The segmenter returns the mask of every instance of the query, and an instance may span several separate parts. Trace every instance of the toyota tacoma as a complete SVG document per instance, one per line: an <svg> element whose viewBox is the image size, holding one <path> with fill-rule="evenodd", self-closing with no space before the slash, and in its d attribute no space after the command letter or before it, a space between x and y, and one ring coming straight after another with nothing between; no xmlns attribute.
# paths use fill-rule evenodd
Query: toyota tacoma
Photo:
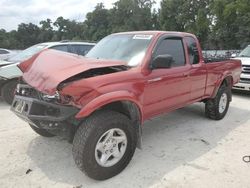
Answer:
<svg viewBox="0 0 250 188"><path fill-rule="evenodd" d="M232 99L231 90L232 86L239 81L241 72L241 61L226 59L220 60L203 58L201 48L197 39L194 35L188 33L157 31L145 31L143 32L128 32L109 35L103 39L84 57L63 53L53 50L44 50L19 65L20 69L23 73L22 82L16 87L16 94L11 109L16 115L28 123L33 130L42 136L49 137L57 135L67 138L73 145L73 157L77 166L90 177L97 180L104 180L116 175L127 166L133 155L136 147L141 148L142 124L147 120L160 114L175 110L196 102L205 102L205 114L209 119L220 120L225 116L228 110L229 104Z"/></svg>

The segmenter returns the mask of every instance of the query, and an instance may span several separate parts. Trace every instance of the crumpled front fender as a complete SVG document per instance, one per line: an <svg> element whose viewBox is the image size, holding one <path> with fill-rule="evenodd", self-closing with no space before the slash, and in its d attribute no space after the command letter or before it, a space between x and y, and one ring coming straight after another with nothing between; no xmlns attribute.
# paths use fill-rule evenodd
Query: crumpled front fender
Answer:
<svg viewBox="0 0 250 188"><path fill-rule="evenodd" d="M85 105L79 112L75 117L78 119L80 119L88 116L95 111L100 108L104 106L113 102L120 101L129 101L135 103L140 111L142 119L143 119L142 112L142 106L140 103L138 98L132 93L128 91L114 91L116 92L112 92L104 94L96 98Z"/></svg>

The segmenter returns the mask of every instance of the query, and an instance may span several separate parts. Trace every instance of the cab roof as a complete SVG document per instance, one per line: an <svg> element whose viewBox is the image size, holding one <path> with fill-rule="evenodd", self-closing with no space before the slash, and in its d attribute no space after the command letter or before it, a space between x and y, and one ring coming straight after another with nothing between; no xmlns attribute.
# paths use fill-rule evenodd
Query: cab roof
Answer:
<svg viewBox="0 0 250 188"><path fill-rule="evenodd" d="M177 36L183 37L186 36L190 36L194 37L196 36L190 33L185 32L169 31L152 30L151 30L147 31L134 31L126 32L114 33L113 35L127 34L144 35L155 35L153 36L167 34Z"/></svg>

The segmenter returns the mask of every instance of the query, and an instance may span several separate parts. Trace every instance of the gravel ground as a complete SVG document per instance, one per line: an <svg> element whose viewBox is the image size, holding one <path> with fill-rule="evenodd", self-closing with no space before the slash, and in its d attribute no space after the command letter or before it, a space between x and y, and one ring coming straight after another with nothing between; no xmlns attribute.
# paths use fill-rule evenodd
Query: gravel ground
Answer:
<svg viewBox="0 0 250 188"><path fill-rule="evenodd" d="M105 181L95 181L87 177L78 170L75 165L71 153L72 145L59 138L43 138L32 131L26 123L19 119L9 111L9 106L0 102L0 171L0 188L11 187L30 187L34 188L43 187L77 188L94 187L129 187L127 188L136 187L187 187L194 188L211 187L226 188L230 187L237 188L241 188L250 187L250 163L244 163L241 158L245 155L250 155L250 94L235 93L227 116L222 121L216 121L210 120L204 117L204 103L198 103L159 117L145 123L143 130L143 150L136 150L134 157L126 169L121 173L115 177Z"/></svg>

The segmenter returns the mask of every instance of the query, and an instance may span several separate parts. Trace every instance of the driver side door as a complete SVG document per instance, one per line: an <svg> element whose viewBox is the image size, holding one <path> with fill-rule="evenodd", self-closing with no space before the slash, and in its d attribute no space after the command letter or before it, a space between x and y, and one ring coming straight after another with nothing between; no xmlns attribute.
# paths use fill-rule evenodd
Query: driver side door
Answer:
<svg viewBox="0 0 250 188"><path fill-rule="evenodd" d="M144 112L147 117L150 117L182 106L188 102L190 98L190 89L191 91L189 73L190 69L190 65L186 61L183 39L179 37L175 37L173 38L167 38L161 41L157 47L153 56L153 59L160 55L171 55L174 61L172 64L171 68L165 68L153 69L151 73L147 76L146 81L144 96Z"/></svg>

